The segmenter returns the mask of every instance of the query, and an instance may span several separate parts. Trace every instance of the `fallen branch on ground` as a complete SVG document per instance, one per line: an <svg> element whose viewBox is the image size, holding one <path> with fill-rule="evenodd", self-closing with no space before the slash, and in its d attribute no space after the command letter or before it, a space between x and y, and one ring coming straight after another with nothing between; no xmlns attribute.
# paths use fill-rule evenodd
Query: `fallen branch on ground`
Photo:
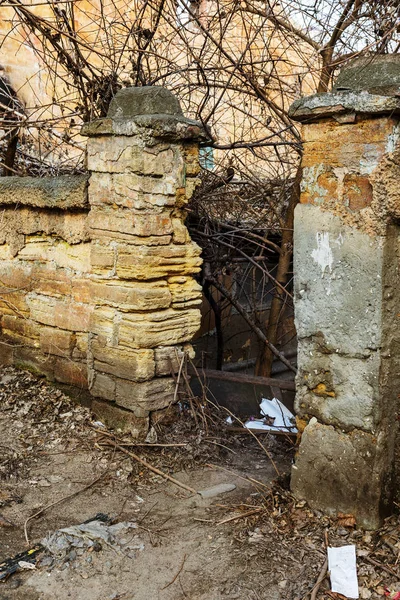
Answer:
<svg viewBox="0 0 400 600"><path fill-rule="evenodd" d="M365 556L365 560L371 564L380 568L400 580L400 574L396 573L394 570L387 566L367 556L366 558Z"/></svg>
<svg viewBox="0 0 400 600"><path fill-rule="evenodd" d="M192 488L188 486L164 472L157 468L153 466L143 459L134 453L128 450L116 442L113 444L113 448L118 449L138 462L151 471L170 481L179 487L186 490L193 494L197 494L198 492Z"/></svg>
<svg viewBox="0 0 400 600"><path fill-rule="evenodd" d="M327 574L328 566L328 560L326 559L323 564L320 572L316 582L311 592L310 599L311 600L316 600L319 589L321 585Z"/></svg>
<svg viewBox="0 0 400 600"><path fill-rule="evenodd" d="M172 580L159 591L162 591L166 589L174 583L182 571L186 558L187 555L185 554L181 565L178 571Z"/></svg>
<svg viewBox="0 0 400 600"><path fill-rule="evenodd" d="M253 515L261 512L263 508L257 508L246 512L239 515L233 516L222 520L217 523L217 526L230 522L234 521Z"/></svg>
<svg viewBox="0 0 400 600"><path fill-rule="evenodd" d="M126 442L120 441L119 438L116 438L115 434L104 431L92 426L99 435L109 437L114 441L118 439L121 446L133 447L137 446L142 447L183 447L189 445L186 443L157 443L135 442L136 441Z"/></svg>

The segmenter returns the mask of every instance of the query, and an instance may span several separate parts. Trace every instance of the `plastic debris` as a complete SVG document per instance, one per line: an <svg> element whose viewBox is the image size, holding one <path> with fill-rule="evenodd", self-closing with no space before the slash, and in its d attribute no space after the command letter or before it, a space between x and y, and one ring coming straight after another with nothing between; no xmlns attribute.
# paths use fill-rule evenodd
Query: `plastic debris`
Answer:
<svg viewBox="0 0 400 600"><path fill-rule="evenodd" d="M351 599L359 599L359 594L356 561L356 549L355 545L347 545L338 548L328 547L328 569L330 573L331 587L332 592L338 593Z"/></svg>
<svg viewBox="0 0 400 600"><path fill-rule="evenodd" d="M0 563L0 581L5 581L12 575L17 572L28 569L34 569L37 562L43 551L43 547L39 544L30 549L4 561Z"/></svg>
<svg viewBox="0 0 400 600"><path fill-rule="evenodd" d="M389 589L385 587L384 590L385 590L384 593L385 597L389 598L389 600L400 600L400 592L393 591L393 592L389 590Z"/></svg>
<svg viewBox="0 0 400 600"><path fill-rule="evenodd" d="M293 423L295 418L294 416L286 406L275 397L271 400L263 398L260 405L260 411L263 417L262 419L250 419L244 424L246 428L269 431L277 431L289 433L297 433L297 429Z"/></svg>
<svg viewBox="0 0 400 600"><path fill-rule="evenodd" d="M116 551L120 551L132 558L135 550L143 550L144 546L137 536L132 536L131 530L138 528L135 522L122 522L112 525L109 524L108 516L100 513L92 520L76 525L58 530L44 538L41 542L45 550L53 556L55 560L64 559L67 555L71 556L74 551L81 553L85 551L98 551L102 549L103 545L111 547Z"/></svg>

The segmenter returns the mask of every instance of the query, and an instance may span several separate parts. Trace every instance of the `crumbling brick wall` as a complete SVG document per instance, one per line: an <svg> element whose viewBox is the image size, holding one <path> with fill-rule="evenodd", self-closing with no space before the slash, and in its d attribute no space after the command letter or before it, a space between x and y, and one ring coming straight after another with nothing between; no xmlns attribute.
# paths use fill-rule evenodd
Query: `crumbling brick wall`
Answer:
<svg viewBox="0 0 400 600"><path fill-rule="evenodd" d="M87 175L37 179L29 178L8 177L0 179L0 212L1 218L0 241L0 284L1 340L0 351L3 364L14 364L35 369L52 379L80 386L87 386L87 340L92 307L87 293L81 291L87 289L90 270L90 238L87 226L89 208L87 187L88 179Z"/></svg>
<svg viewBox="0 0 400 600"><path fill-rule="evenodd" d="M121 91L113 100L108 117L87 125L84 130L88 138L86 175L37 179L8 177L0 181L0 209L1 213L0 264L1 362L34 369L57 381L88 388L94 397L93 408L100 418L144 437L152 419L156 419L176 398L173 371L177 372L184 353L191 352L190 340L200 325L200 286L192 276L200 271L200 248L191 241L185 225L185 205L195 185L198 172L198 145L204 134L199 124L184 118L176 98L162 88L132 88Z"/></svg>

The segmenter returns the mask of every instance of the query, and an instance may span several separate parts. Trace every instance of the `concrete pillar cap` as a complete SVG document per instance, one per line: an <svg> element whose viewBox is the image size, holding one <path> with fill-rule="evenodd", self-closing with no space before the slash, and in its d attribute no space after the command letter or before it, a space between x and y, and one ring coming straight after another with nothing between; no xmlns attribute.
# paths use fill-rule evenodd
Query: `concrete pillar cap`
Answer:
<svg viewBox="0 0 400 600"><path fill-rule="evenodd" d="M331 117L340 122L352 122L357 114L373 115L400 114L400 54L390 54L388 55L367 55L350 61L341 71L333 88L332 92L316 94L296 100L289 108L289 116L294 120L302 122L309 122Z"/></svg>
<svg viewBox="0 0 400 600"><path fill-rule="evenodd" d="M201 123L184 117L179 101L175 95L166 88L158 86L146 86L142 87L132 87L121 89L112 100L106 117L86 124L82 127L81 134L90 137L95 137L111 135L130 136L141 135L150 136L154 138L165 139L173 142L188 141L208 142L210 138Z"/></svg>
<svg viewBox="0 0 400 600"><path fill-rule="evenodd" d="M150 115L159 114L179 116L184 116L178 99L168 89L158 86L145 86L143 87L130 87L119 90L111 102L108 111L107 116L113 118L130 118L141 115Z"/></svg>

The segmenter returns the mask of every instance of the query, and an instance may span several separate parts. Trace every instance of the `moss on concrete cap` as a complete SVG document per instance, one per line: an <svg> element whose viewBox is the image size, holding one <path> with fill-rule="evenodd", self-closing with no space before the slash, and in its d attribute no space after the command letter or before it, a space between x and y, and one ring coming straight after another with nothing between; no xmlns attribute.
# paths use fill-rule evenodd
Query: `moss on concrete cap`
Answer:
<svg viewBox="0 0 400 600"><path fill-rule="evenodd" d="M170 91L163 87L157 86L147 86L143 87L131 87L120 90L112 100L107 115L108 117L120 119L135 117L141 115L152 115L159 114L179 116L183 116L183 114L179 101Z"/></svg>
<svg viewBox="0 0 400 600"><path fill-rule="evenodd" d="M65 210L70 210L86 208L89 206L87 189L88 185L88 174L81 175L69 175L54 177L46 177L42 178L32 177L20 177L12 176L0 178L0 206L14 205Z"/></svg>
<svg viewBox="0 0 400 600"><path fill-rule="evenodd" d="M394 93L400 90L400 54L392 54L380 55L375 54L357 58L348 63L341 71L333 88L334 91L350 90L355 91L366 90L370 92L374 90L383 95Z"/></svg>

